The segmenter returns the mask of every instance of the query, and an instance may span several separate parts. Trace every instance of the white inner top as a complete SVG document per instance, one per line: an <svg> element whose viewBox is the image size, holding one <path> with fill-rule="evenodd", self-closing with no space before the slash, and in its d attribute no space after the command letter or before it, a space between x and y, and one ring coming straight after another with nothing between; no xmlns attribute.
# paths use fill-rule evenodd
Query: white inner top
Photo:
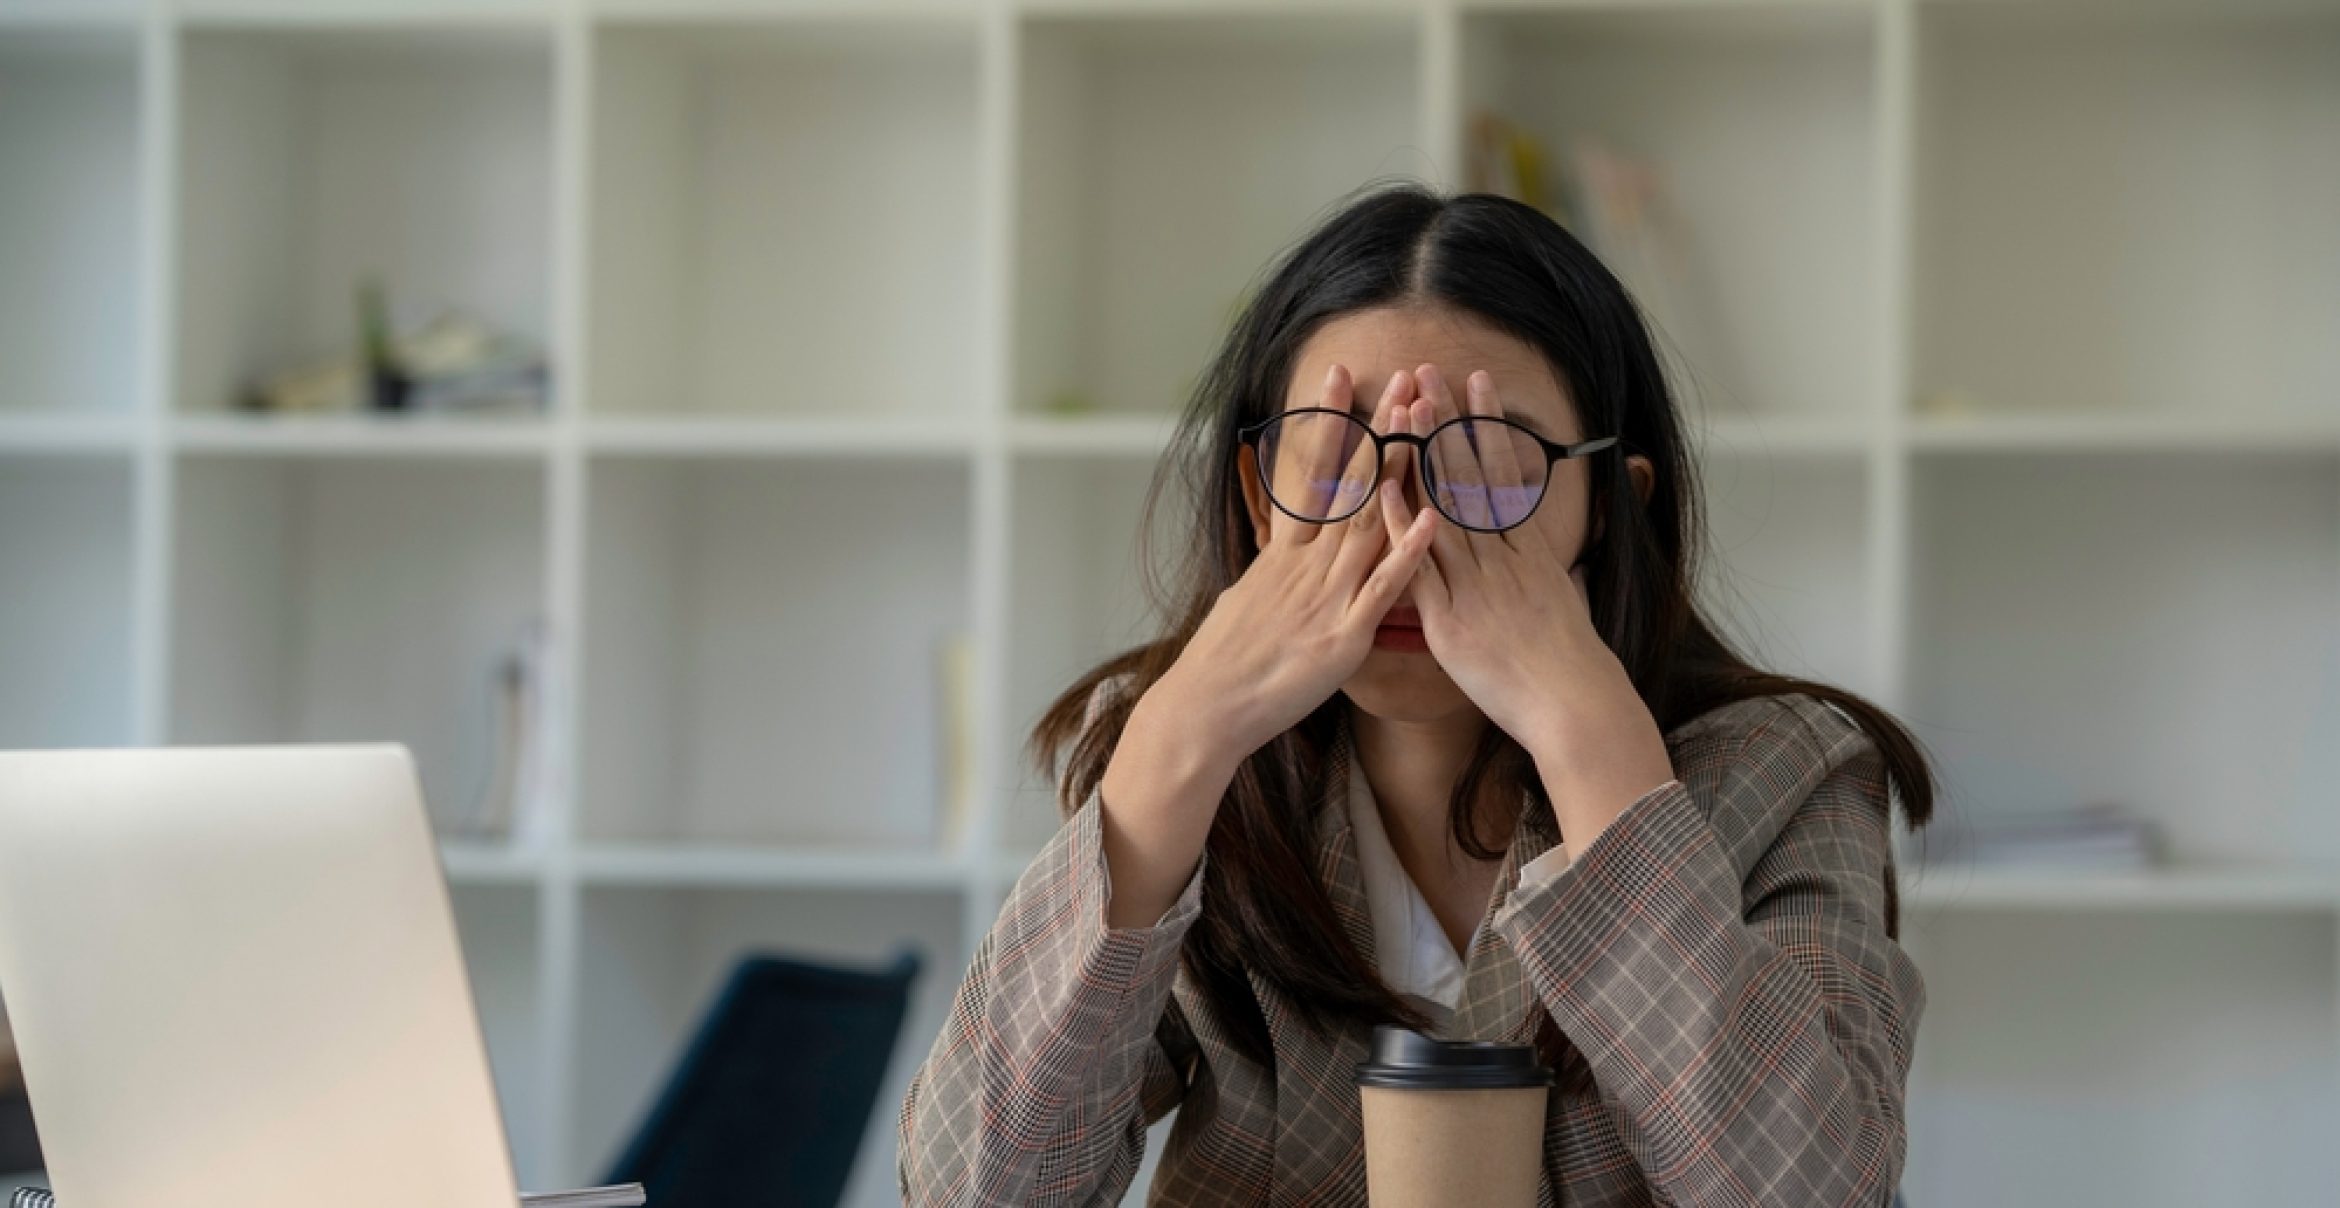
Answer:
<svg viewBox="0 0 2340 1208"><path fill-rule="evenodd" d="M1435 1019L1445 1020L1457 1004L1463 984L1464 960L1446 935L1428 901L1401 864L1380 817L1377 802L1362 768L1352 759L1348 777L1348 806L1374 933L1376 965L1386 983L1399 995L1411 999ZM1566 863L1565 849L1555 846L1521 868L1520 884L1557 873ZM1472 940L1488 926L1482 918Z"/></svg>

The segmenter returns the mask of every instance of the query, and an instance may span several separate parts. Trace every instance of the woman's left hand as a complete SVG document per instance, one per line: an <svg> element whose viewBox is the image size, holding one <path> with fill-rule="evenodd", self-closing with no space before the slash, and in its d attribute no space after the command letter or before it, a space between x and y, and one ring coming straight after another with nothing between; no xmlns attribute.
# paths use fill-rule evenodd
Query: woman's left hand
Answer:
<svg viewBox="0 0 2340 1208"><path fill-rule="evenodd" d="M1464 694L1533 756L1554 805L1571 860L1639 797L1675 777L1662 734L1624 667L1593 626L1585 577L1558 519L1558 493L1572 484L1564 462L1556 464L1546 498L1527 522L1494 534L1469 530L1438 516L1431 552L1416 574L1414 598L1431 653ZM1435 365L1418 369L1419 397L1403 408L1404 429L1420 436L1461 413ZM1536 470L1509 462L1507 447L1489 444L1475 473L1448 465L1447 476L1497 494ZM1503 415L1491 375L1479 370L1467 382L1469 415ZM1415 518L1389 494L1382 495L1385 520L1396 534Z"/></svg>

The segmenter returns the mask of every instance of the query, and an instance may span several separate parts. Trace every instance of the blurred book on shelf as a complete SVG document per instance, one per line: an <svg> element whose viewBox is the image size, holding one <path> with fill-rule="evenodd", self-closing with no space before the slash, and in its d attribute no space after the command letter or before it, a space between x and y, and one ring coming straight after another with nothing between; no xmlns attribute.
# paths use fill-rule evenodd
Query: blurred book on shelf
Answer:
<svg viewBox="0 0 2340 1208"><path fill-rule="evenodd" d="M1932 834L1912 852L1911 867L1956 866L2120 871L2143 871L2162 865L2165 855L2161 833L2151 820L2135 817L2115 804L2099 802L2064 809L1991 817L1964 817Z"/></svg>
<svg viewBox="0 0 2340 1208"><path fill-rule="evenodd" d="M1670 376L1680 382L1744 380L1725 359L1729 344L1716 338L1712 290L1696 247L1696 233L1672 204L1660 164L1589 132L1575 133L1556 149L1524 126L1495 111L1483 109L1472 114L1466 152L1466 189L1509 197L1546 214L1586 245L1619 279L1658 331L1660 355L1669 361ZM1694 352L1696 364L1682 359Z"/></svg>
<svg viewBox="0 0 2340 1208"><path fill-rule="evenodd" d="M954 629L937 641L936 658L941 816L939 822L938 847L944 851L956 851L965 840L973 809L974 651L972 633Z"/></svg>

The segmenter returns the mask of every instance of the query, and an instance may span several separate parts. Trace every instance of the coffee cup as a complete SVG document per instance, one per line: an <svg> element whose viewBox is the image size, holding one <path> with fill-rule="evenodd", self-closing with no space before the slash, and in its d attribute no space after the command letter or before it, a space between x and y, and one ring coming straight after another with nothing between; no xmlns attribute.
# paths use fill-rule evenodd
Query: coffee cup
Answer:
<svg viewBox="0 0 2340 1208"><path fill-rule="evenodd" d="M1472 1204L1495 1208L1528 1208L1538 1201L1546 1101L1553 1077L1530 1046L1481 1041L1441 1041L1401 1027L1376 1027L1370 1059L1355 1068L1362 1101L1369 1197L1372 1208L1429 1208L1433 1205Z"/></svg>

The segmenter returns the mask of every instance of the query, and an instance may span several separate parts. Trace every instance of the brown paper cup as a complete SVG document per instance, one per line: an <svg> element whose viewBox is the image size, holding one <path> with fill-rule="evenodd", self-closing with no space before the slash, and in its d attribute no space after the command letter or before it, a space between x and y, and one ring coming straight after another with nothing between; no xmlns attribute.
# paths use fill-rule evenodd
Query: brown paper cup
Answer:
<svg viewBox="0 0 2340 1208"><path fill-rule="evenodd" d="M1528 1046L1434 1040L1402 1028L1376 1028L1372 1059L1356 1067L1363 1109L1369 1195L1372 1208L1429 1208L1434 1205L1468 1204L1490 1208L1533 1208L1540 1179L1543 1125L1551 1075Z"/></svg>

